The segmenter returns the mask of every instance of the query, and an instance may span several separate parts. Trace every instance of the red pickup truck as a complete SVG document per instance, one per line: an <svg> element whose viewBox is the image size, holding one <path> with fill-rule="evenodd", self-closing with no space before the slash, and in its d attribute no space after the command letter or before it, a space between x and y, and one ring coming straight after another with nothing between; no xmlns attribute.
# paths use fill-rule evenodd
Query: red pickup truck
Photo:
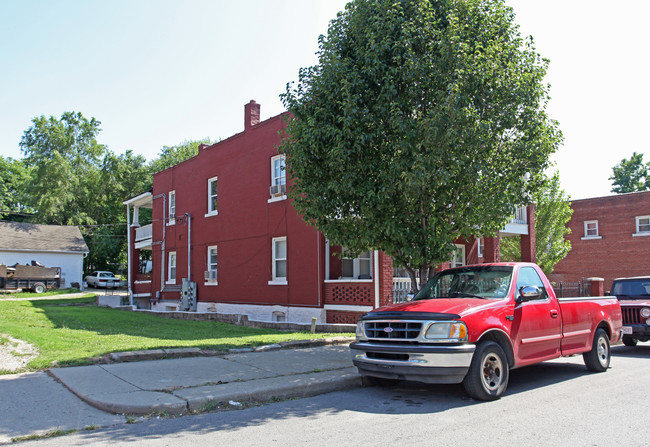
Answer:
<svg viewBox="0 0 650 447"><path fill-rule="evenodd" d="M469 396L479 400L492 400L500 398L507 388L510 369L564 356L582 354L587 369L599 372L605 371L611 362L610 344L619 341L622 327L621 310L616 297L557 298L547 278L537 265L530 263L497 263L465 266L442 271L435 275L410 302L387 306L365 314L360 318L356 332L357 341L350 345L353 362L367 384L388 384L402 379L430 383L462 383Z"/></svg>

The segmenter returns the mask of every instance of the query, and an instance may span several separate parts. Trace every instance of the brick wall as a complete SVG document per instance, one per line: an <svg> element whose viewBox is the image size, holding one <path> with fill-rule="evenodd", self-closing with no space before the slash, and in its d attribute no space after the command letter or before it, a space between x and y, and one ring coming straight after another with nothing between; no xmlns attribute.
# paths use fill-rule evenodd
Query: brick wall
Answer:
<svg viewBox="0 0 650 447"><path fill-rule="evenodd" d="M551 281L563 281L574 282L590 277L601 277L605 279L604 284L605 290L611 290L612 280L618 277L650 275L650 236L633 236L636 232L636 216L650 216L650 191L572 201L572 207L574 212L569 223L572 232L566 238L573 244L568 256L557 264L550 277ZM584 222L598 220L598 238L585 239Z"/></svg>
<svg viewBox="0 0 650 447"><path fill-rule="evenodd" d="M325 283L325 304L340 305L363 305L365 306L374 305L374 287L373 283L368 283L339 282L335 283Z"/></svg>
<svg viewBox="0 0 650 447"><path fill-rule="evenodd" d="M326 322L329 324L356 324L360 316L364 314L364 312L348 312L342 311L328 310L326 314Z"/></svg>
<svg viewBox="0 0 650 447"><path fill-rule="evenodd" d="M379 305L380 307L392 304L393 296L393 262L391 258L383 252L379 252Z"/></svg>

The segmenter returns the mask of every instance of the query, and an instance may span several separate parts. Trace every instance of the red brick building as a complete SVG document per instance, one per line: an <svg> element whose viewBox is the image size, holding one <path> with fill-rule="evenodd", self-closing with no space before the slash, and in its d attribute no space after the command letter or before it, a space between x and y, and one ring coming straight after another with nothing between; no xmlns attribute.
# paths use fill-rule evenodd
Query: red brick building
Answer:
<svg viewBox="0 0 650 447"><path fill-rule="evenodd" d="M200 146L198 155L154 175L152 190L125 202L130 226L129 241L129 285L131 298L138 307L159 310L184 310L180 299L183 277L196 284L196 311L248 315L250 320L266 321L309 322L315 317L319 323L354 323L362 313L393 302L393 286L405 280L394 277L392 260L382 252L368 251L355 258L340 258L341 247L331 246L322 234L302 221L286 196L286 189L291 180L285 176L283 155L278 155L277 145L281 142L280 132L285 128L286 113L260 122L260 106L252 100L244 109L244 131L218 143ZM455 265L499 260L499 238L487 238L482 245L477 239L459 241ZM534 259L534 237L532 208L521 207L519 216L504 229L501 235L524 234L522 248L528 259ZM140 273L140 251L151 250L151 273ZM139 226L140 208L152 208L152 225Z"/></svg>
<svg viewBox="0 0 650 447"><path fill-rule="evenodd" d="M619 277L650 275L650 191L571 201L574 212L569 223L572 232L566 237L571 243L572 247L568 255L558 263L549 278L553 281L577 282L589 277L603 277L606 290L611 290L612 279Z"/></svg>

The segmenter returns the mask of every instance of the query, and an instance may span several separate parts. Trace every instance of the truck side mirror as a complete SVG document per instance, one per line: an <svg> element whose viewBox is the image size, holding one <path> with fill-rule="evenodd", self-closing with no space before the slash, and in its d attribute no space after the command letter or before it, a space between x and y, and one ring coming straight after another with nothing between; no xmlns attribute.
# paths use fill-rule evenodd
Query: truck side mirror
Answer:
<svg viewBox="0 0 650 447"><path fill-rule="evenodd" d="M524 302L540 299L542 293L541 289L535 286L524 286L519 289L519 295L516 299L517 304Z"/></svg>

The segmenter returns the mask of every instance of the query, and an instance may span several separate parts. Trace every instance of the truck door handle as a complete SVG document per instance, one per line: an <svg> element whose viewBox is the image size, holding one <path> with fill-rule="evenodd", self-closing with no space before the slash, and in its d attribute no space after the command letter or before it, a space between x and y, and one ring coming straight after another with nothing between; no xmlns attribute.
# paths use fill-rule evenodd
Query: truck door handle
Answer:
<svg viewBox="0 0 650 447"><path fill-rule="evenodd" d="M558 316L558 311L554 309L550 311L550 314L552 318L557 318Z"/></svg>

